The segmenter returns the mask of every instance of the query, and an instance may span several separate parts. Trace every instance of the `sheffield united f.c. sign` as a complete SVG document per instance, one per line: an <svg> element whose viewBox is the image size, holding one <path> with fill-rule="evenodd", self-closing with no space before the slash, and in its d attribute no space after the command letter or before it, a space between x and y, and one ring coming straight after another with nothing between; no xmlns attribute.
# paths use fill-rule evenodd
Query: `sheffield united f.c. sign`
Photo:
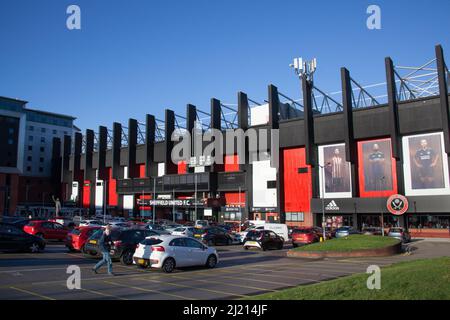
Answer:
<svg viewBox="0 0 450 320"><path fill-rule="evenodd" d="M394 215L395 215L399 216L404 214L408 209L408 201L406 197L402 195L398 194L397 194L390 196L387 201L387 207L388 211Z"/></svg>

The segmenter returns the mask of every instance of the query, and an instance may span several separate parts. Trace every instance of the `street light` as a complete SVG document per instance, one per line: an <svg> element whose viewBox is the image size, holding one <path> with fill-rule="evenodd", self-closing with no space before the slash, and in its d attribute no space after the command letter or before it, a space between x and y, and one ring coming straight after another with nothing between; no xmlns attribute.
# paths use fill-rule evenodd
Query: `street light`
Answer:
<svg viewBox="0 0 450 320"><path fill-rule="evenodd" d="M323 239L325 242L326 238L326 228L325 209L325 205L324 201L325 197L325 167L330 165L331 163L329 162L324 165L320 165L319 163L319 166L322 170L321 181L322 181L321 185L321 189L322 209L322 227Z"/></svg>
<svg viewBox="0 0 450 320"><path fill-rule="evenodd" d="M384 202L382 200L381 215L381 229L382 235L384 238L384 221L383 206ZM379 178L380 182L379 181L380 191L381 191L382 184L383 180L384 182L385 176L383 176Z"/></svg>

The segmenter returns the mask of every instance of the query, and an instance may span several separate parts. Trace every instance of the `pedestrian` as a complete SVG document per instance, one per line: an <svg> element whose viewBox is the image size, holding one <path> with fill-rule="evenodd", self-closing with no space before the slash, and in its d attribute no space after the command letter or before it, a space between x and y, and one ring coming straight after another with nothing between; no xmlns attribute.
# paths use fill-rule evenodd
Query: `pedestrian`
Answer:
<svg viewBox="0 0 450 320"><path fill-rule="evenodd" d="M107 225L100 239L99 240L99 248L101 252L103 257L102 260L97 263L92 270L93 270L93 272L97 274L97 270L102 266L105 264L107 264L108 271L108 275L114 276L112 269L112 262L110 254L111 246L112 241L111 234L112 227L109 225Z"/></svg>

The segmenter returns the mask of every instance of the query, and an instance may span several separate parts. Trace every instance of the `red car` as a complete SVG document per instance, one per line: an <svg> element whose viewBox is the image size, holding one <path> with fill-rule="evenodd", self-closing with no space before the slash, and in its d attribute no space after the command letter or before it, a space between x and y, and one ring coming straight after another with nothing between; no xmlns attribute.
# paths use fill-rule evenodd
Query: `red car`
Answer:
<svg viewBox="0 0 450 320"><path fill-rule="evenodd" d="M58 240L63 241L66 237L69 231L69 230L62 225L58 223L49 221L41 220L33 220L23 227L23 229L26 233L40 237L47 240Z"/></svg>
<svg viewBox="0 0 450 320"><path fill-rule="evenodd" d="M69 250L70 251L79 251L83 252L84 245L93 233L98 230L102 228L100 227L93 227L87 226L85 227L78 227L74 228L71 232L67 234L66 241L66 246Z"/></svg>
<svg viewBox="0 0 450 320"><path fill-rule="evenodd" d="M316 231L312 228L294 228L292 232L292 241L293 247L297 247L300 244L310 244L319 241L319 236Z"/></svg>

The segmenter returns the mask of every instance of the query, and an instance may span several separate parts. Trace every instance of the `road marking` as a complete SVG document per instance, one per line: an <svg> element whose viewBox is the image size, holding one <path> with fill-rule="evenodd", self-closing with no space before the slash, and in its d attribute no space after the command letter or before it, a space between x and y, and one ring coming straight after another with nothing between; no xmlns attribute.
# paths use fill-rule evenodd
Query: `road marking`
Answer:
<svg viewBox="0 0 450 320"><path fill-rule="evenodd" d="M80 289L94 294L95 294L108 297L112 297L120 300L128 300L128 299L117 296L114 295L101 292L89 289L82 288Z"/></svg>
<svg viewBox="0 0 450 320"><path fill-rule="evenodd" d="M22 293L26 293L43 299L48 300L56 300L56 299L43 295L30 291L23 289L11 286L10 289L13 289L22 292Z"/></svg>
<svg viewBox="0 0 450 320"><path fill-rule="evenodd" d="M281 285L285 287L290 287L293 285L291 284L290 284L279 282L270 281L266 280L256 279L252 279L235 276L218 275L214 275L217 277L229 279L237 279L248 280L248 281L264 283L270 284ZM211 279L214 280L214 278Z"/></svg>
<svg viewBox="0 0 450 320"><path fill-rule="evenodd" d="M181 287L210 292L218 294L224 294L228 296L235 296L243 298L248 297L250 297L247 295L239 294L222 291L215 290L203 288L196 287L185 285L178 284L170 282L166 282L157 280L149 279L142 279L142 280L150 282L162 283L162 284L175 286L177 287ZM132 279L135 280L139 280L137 279Z"/></svg>
<svg viewBox="0 0 450 320"><path fill-rule="evenodd" d="M158 290L148 289L138 287L127 285L122 284L109 281L102 281L105 282L105 283L114 285L127 288L131 288L137 290L146 292L150 292L160 294L166 295L177 298L177 299L190 300L195 300L195 299L182 296Z"/></svg>
<svg viewBox="0 0 450 320"><path fill-rule="evenodd" d="M217 279L212 279L214 283L217 283L229 286L232 286L242 288L246 288L253 289L261 291L268 291L277 292L277 290L270 289L264 288L255 287L246 285L240 285L232 283L220 281L215 280ZM210 283L212 282L204 279L196 279L187 277L177 276L173 276L174 278L201 282Z"/></svg>
<svg viewBox="0 0 450 320"><path fill-rule="evenodd" d="M270 277L273 278L273 277L280 278L284 278L298 280L305 280L315 282L321 282L318 280L316 280L298 277L282 275L278 275L264 274L259 273L243 272L239 272L239 274L246 274L254 276ZM222 272L234 273L234 271L225 271L225 270ZM260 270L261 269L253 268L256 270ZM247 270L249 269L253 269L251 268L247 268ZM272 270L271 272L273 272Z"/></svg>

